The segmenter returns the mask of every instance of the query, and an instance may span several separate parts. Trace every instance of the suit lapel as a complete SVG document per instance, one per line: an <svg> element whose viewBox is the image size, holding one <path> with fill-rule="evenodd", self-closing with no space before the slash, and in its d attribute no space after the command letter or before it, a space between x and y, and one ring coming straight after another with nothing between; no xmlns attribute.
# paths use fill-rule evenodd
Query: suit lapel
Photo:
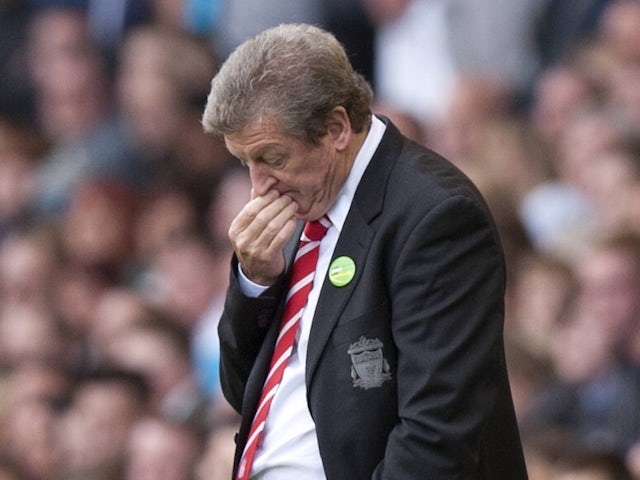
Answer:
<svg viewBox="0 0 640 480"><path fill-rule="evenodd" d="M347 256L353 260L356 266L356 272L352 281L344 287L335 287L325 276L314 316L308 345L306 369L306 383L310 385L316 368L326 344L348 300L358 286L375 232L371 222L381 212L389 173L401 149L402 137L395 127L387 120L383 118L388 127L359 184L332 257Z"/></svg>

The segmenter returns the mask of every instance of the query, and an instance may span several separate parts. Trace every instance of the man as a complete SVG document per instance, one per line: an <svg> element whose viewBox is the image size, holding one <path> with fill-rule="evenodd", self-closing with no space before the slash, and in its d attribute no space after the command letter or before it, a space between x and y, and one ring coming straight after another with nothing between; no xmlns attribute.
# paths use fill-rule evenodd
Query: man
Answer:
<svg viewBox="0 0 640 480"><path fill-rule="evenodd" d="M229 234L235 253L225 309L220 325L222 384L227 399L242 415L235 466L236 478L279 479L525 479L526 475L507 379L502 342L504 273L503 256L488 210L473 185L445 159L403 137L389 121L370 114L371 90L362 77L354 72L340 44L329 33L307 25L283 25L259 34L236 49L214 79L203 119L205 130L223 135L229 151L248 167L253 189L252 198L232 222ZM289 305L308 284L309 275L298 278L311 251L316 251L315 276L302 313ZM281 347L291 332L295 328L295 343ZM298 224L309 224L301 238Z"/></svg>

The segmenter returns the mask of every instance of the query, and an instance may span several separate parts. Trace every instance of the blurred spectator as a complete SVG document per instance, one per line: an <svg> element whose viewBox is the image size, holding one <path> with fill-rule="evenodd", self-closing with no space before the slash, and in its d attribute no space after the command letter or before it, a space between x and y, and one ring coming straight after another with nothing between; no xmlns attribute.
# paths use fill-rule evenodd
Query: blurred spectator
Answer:
<svg viewBox="0 0 640 480"><path fill-rule="evenodd" d="M206 401L194 377L189 350L188 332L171 323L156 318L149 322L131 326L110 343L107 355L110 364L123 370L135 372L144 379L149 388L149 405L152 410L172 422L200 425L206 413Z"/></svg>
<svg viewBox="0 0 640 480"><path fill-rule="evenodd" d="M26 477L35 480L44 480L51 479L55 474L57 466L57 460L55 456L56 446L54 435L55 423L57 419L55 410L48 403L41 400L32 399L13 405L6 422L5 445L9 455L24 472Z"/></svg>
<svg viewBox="0 0 640 480"><path fill-rule="evenodd" d="M536 21L541 16L542 3L536 0L493 0L480 3L472 0L450 0L448 8L449 40L458 71L463 76L481 76L514 93L515 98L527 93L534 75L539 67L538 51L535 47L535 33Z"/></svg>
<svg viewBox="0 0 640 480"><path fill-rule="evenodd" d="M151 7L152 3L159 3L152 0L87 0L87 20L92 36L106 57L110 64L117 61L117 51L124 37L129 30L142 23L150 21L152 14Z"/></svg>
<svg viewBox="0 0 640 480"><path fill-rule="evenodd" d="M614 0L609 2L602 15L599 26L600 28L601 40L604 44L610 50L621 65L636 64L640 63L640 4L634 0Z"/></svg>
<svg viewBox="0 0 640 480"><path fill-rule="evenodd" d="M235 166L231 166L221 177L217 186L213 192L211 198L208 211L207 226L207 232L211 239L214 245L225 246L230 247L228 236L228 230L233 220L243 207L251 198L251 185L248 170Z"/></svg>
<svg viewBox="0 0 640 480"><path fill-rule="evenodd" d="M28 221L31 217L30 204L33 194L37 161L45 152L47 147L45 142L30 125L16 122L0 117L0 241L9 233Z"/></svg>
<svg viewBox="0 0 640 480"><path fill-rule="evenodd" d="M25 478L19 470L17 466L13 465L13 462L8 460L0 459L0 480L24 480Z"/></svg>
<svg viewBox="0 0 640 480"><path fill-rule="evenodd" d="M528 339L524 337L516 337L512 335L507 335L505 343L506 358L509 369L509 380L517 421L522 422L530 416L536 404L539 392L543 391L552 377L552 368L548 357L541 354L533 349L526 343Z"/></svg>
<svg viewBox="0 0 640 480"><path fill-rule="evenodd" d="M36 89L38 105L38 116L44 133L54 142L69 143L85 134L100 123L110 109L107 78L103 63L89 32L84 11L78 8L59 6L53 6L37 10L30 25L29 34L29 57L30 73Z"/></svg>
<svg viewBox="0 0 640 480"><path fill-rule="evenodd" d="M46 308L51 300L54 288L52 278L59 265L59 256L54 241L53 233L44 228L34 228L33 230L17 231L12 234L0 244L0 301L6 305L25 303L39 305Z"/></svg>
<svg viewBox="0 0 640 480"><path fill-rule="evenodd" d="M159 183L139 197L140 208L137 213L133 233L136 256L142 270L172 237L181 235L198 229L199 215L193 197L183 187L176 185ZM143 276L145 272L138 272Z"/></svg>
<svg viewBox="0 0 640 480"><path fill-rule="evenodd" d="M567 129L572 117L594 104L597 98L595 86L590 83L588 78L577 68L566 64L559 64L542 71L536 79L532 88L532 101L530 107L530 119L533 126L550 146L557 146L559 140Z"/></svg>
<svg viewBox="0 0 640 480"><path fill-rule="evenodd" d="M633 480L637 477L632 476L623 459L618 455L608 450L585 447L576 443L575 439L569 432L553 429L549 429L532 436L527 436L524 440L530 480Z"/></svg>
<svg viewBox="0 0 640 480"><path fill-rule="evenodd" d="M601 319L582 311L574 313L574 317L555 328L552 350L553 363L558 381L541 390L529 415L523 422L525 432L529 429L560 428L572 433L577 444L593 448L615 451L620 458L624 457L640 434L640 419L635 406L640 402L640 386L636 372L617 361L615 350L609 341Z"/></svg>
<svg viewBox="0 0 640 480"><path fill-rule="evenodd" d="M584 257L576 267L579 294L566 317L551 328L551 355L557 382L544 389L537 399L538 404L525 424L535 428L550 426L566 429L574 434L578 443L593 448L612 450L622 459L640 437L640 416L636 407L640 399L640 376L636 365L630 364L628 345L640 317L640 295L638 291L639 260L637 244L625 239L613 239L601 244Z"/></svg>
<svg viewBox="0 0 640 480"><path fill-rule="evenodd" d="M375 102L372 108L373 114L385 116L390 119L393 123L404 135L420 144L425 144L425 133L422 124L410 113L400 108L396 107L384 102Z"/></svg>
<svg viewBox="0 0 640 480"><path fill-rule="evenodd" d="M133 326L152 321L154 317L154 313L141 296L134 290L119 286L115 286L105 289L100 295L96 302L87 332L91 361L93 365L104 367L108 366L107 354L110 350L112 345Z"/></svg>
<svg viewBox="0 0 640 480"><path fill-rule="evenodd" d="M222 0L223 6L221 20L216 38L216 46L219 50L220 57L224 58L236 47L245 40L270 27L283 23L295 22L322 25L324 20L323 1L317 0Z"/></svg>
<svg viewBox="0 0 640 480"><path fill-rule="evenodd" d="M543 182L531 190L523 199L519 207L519 214L531 242L537 250L545 254L572 261L576 255L582 254L591 240L594 233L590 227L593 216L592 207L587 196L577 188L556 180L552 180L547 182Z"/></svg>
<svg viewBox="0 0 640 480"><path fill-rule="evenodd" d="M0 5L0 50L2 54L0 58L0 116L9 116L13 118L20 118L24 121L33 121L34 117L33 94L32 87L29 77L27 62L26 45L27 30L33 10L29 2L22 0L1 0Z"/></svg>
<svg viewBox="0 0 640 480"><path fill-rule="evenodd" d="M463 169L472 162L471 156L477 148L483 137L485 128L494 121L506 116L511 113L512 99L510 92L494 82L478 76L460 76L453 85L449 102L440 118L431 122L426 130L427 136L426 141L428 145L449 158Z"/></svg>
<svg viewBox="0 0 640 480"><path fill-rule="evenodd" d="M570 0L549 0L544 3L544 8L536 25L536 41L543 68L562 62L568 56L577 45L590 40L596 30L603 11L612 0L584 0L577 2Z"/></svg>
<svg viewBox="0 0 640 480"><path fill-rule="evenodd" d="M192 480L192 472L195 461L200 452L200 444L198 435L194 430L152 417L148 417L137 422L134 426L127 445L127 458L124 479L129 480Z"/></svg>
<svg viewBox="0 0 640 480"><path fill-rule="evenodd" d="M190 332L191 354L197 380L202 390L212 399L218 401L222 400L219 379L219 352L217 326L223 307L229 272L229 249L225 248L219 251L212 249L201 239L195 236L183 236L170 239L160 250L151 265L152 291L157 307L163 312L176 324Z"/></svg>
<svg viewBox="0 0 640 480"><path fill-rule="evenodd" d="M640 236L640 180L631 185L627 191L623 202L624 212L624 222L628 230L629 230L635 234Z"/></svg>
<svg viewBox="0 0 640 480"><path fill-rule="evenodd" d="M22 363L12 370L7 380L8 391L3 400L9 408L31 401L43 401L55 408L59 408L66 404L73 388L73 381L64 369L49 362L37 361L28 361Z"/></svg>
<svg viewBox="0 0 640 480"><path fill-rule="evenodd" d="M111 100L110 83L104 62L89 34L84 10L67 7L49 7L38 11L31 23L29 41L31 73L35 87L37 111L40 129L53 144L53 151L42 160L38 170L36 185L35 206L44 216L60 216L68 206L68 194L83 180L97 176L136 183L139 172L124 132L115 119Z"/></svg>
<svg viewBox="0 0 640 480"><path fill-rule="evenodd" d="M578 451L568 452L557 461L554 467L555 473L554 480L633 480L633 477L622 459L618 456L604 451Z"/></svg>
<svg viewBox="0 0 640 480"><path fill-rule="evenodd" d="M621 147L608 149L594 157L589 167L585 172L583 179L585 192L591 200L594 210L594 216L598 227L610 231L623 230L627 228L627 208L626 201L634 187L640 183L640 150Z"/></svg>
<svg viewBox="0 0 640 480"><path fill-rule="evenodd" d="M375 80L373 71L375 58L374 44L375 38L375 28L366 12L363 0L323 0L322 4L325 10L324 27L335 35L338 40L344 45L350 61L356 71L360 73L375 86Z"/></svg>
<svg viewBox="0 0 640 480"><path fill-rule="evenodd" d="M119 372L95 373L83 380L76 389L70 406L57 423L55 434L55 442L59 465L58 470L61 479L74 479L111 480L123 477L127 441L135 423L146 414L146 387L137 376Z"/></svg>
<svg viewBox="0 0 640 480"><path fill-rule="evenodd" d="M376 28L374 76L378 100L409 113L425 125L443 116L448 106L457 74L456 67L449 44L446 17L446 3L441 0L432 1L424 0L364 0L364 4Z"/></svg>
<svg viewBox="0 0 640 480"><path fill-rule="evenodd" d="M179 31L162 29L156 26L148 26L134 29L126 38L121 50L121 60L117 79L118 105L126 126L132 137L133 144L147 171L149 181L156 192L163 187L171 191L179 189L188 190L198 221L204 215L211 191L230 158L221 139L205 134L200 123L201 112L208 93L209 85L217 67L216 59L202 40Z"/></svg>
<svg viewBox="0 0 640 480"><path fill-rule="evenodd" d="M239 425L239 418L235 421L228 421L213 426L210 433L203 453L196 464L195 473L195 480L227 480L232 477L232 469L235 447L234 436L238 429Z"/></svg>
<svg viewBox="0 0 640 480"><path fill-rule="evenodd" d="M612 113L606 110L596 108L583 111L573 117L558 144L557 171L560 179L567 184L588 193L588 179L593 163L601 154L625 145L627 141L626 133L618 118Z"/></svg>
<svg viewBox="0 0 640 480"><path fill-rule="evenodd" d="M125 277L128 260L131 256L133 247L131 232L135 214L135 199L132 191L120 184L106 181L93 181L81 184L69 194L69 208L60 222L61 227L60 240L66 262L82 268L99 272L108 280L116 281Z"/></svg>
<svg viewBox="0 0 640 480"><path fill-rule="evenodd" d="M66 347L64 335L51 314L40 306L27 304L9 304L0 306L0 364L12 368L31 361L48 363L63 366Z"/></svg>
<svg viewBox="0 0 640 480"><path fill-rule="evenodd" d="M623 152L630 141L629 133L616 115L606 107L592 106L573 115L558 138L554 166L557 177L550 182L546 182L530 192L521 205L521 214L525 225L537 247L547 252L571 258L582 252L607 231L606 227L622 214L615 211L602 212L602 203L609 203L610 199L602 196L623 194L627 180L633 177L634 161L629 161L625 167L623 158L616 157L614 162L605 163L613 152ZM613 167L605 173L604 168ZM605 184L611 180L613 184Z"/></svg>
<svg viewBox="0 0 640 480"><path fill-rule="evenodd" d="M637 87L640 82L640 61L635 64L626 66L612 75L611 80L610 89L607 100L611 103L611 107L632 132L637 136L640 129L640 91Z"/></svg>
<svg viewBox="0 0 640 480"><path fill-rule="evenodd" d="M586 310L599 318L606 333L610 338L610 342L624 361L631 361L640 366L640 357L629 359L628 354L629 343L636 331L640 331L640 238L632 235L620 235L602 241L589 252L575 268L580 292L580 300Z"/></svg>
<svg viewBox="0 0 640 480"><path fill-rule="evenodd" d="M574 443L574 439L566 432L560 429L550 428L533 433L526 431L522 432L522 437L524 453L527 465L528 474L530 480L554 480L554 465L563 454L564 448Z"/></svg>
<svg viewBox="0 0 640 480"><path fill-rule="evenodd" d="M555 325L560 321L575 293L575 282L572 270L570 266L558 260L534 252L520 259L513 273L514 278L507 293L507 323L505 327L508 335L514 338L526 348L532 356L548 360L551 337Z"/></svg>
<svg viewBox="0 0 640 480"><path fill-rule="evenodd" d="M540 3L532 0L479 2L467 0L442 1L414 0L365 0L364 3L377 26L376 35L375 78L377 94L381 100L409 112L427 126L443 117L451 102L452 87L460 76L483 77L513 93L526 90L537 67L533 42L533 29Z"/></svg>
<svg viewBox="0 0 640 480"><path fill-rule="evenodd" d="M109 284L101 274L72 264L65 264L56 271L53 279L54 294L49 308L55 313L58 320L64 327L67 337L67 355L69 359L69 368L75 374L83 374L91 371L95 368L94 361L87 335L90 330L94 311L102 293L108 288Z"/></svg>

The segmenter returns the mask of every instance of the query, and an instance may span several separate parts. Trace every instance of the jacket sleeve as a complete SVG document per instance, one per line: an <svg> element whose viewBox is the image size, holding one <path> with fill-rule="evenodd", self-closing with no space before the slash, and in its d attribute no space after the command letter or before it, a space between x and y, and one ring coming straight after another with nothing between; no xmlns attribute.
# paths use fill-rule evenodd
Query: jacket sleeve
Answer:
<svg viewBox="0 0 640 480"><path fill-rule="evenodd" d="M273 318L282 287L280 283L271 287L258 297L248 297L242 292L237 278L238 266L237 259L233 257L230 279L223 313L218 328L221 355L220 368L221 386L226 399L235 410L240 412L245 388L249 375Z"/></svg>
<svg viewBox="0 0 640 480"><path fill-rule="evenodd" d="M502 341L503 299L505 285L503 256L495 228L486 210L477 200L460 195L445 200L430 211L412 231L399 255L390 283L390 293L392 305L392 332L398 351L397 386L399 423L394 427L388 440L384 458L373 474L374 479L473 479L486 478L481 473L483 458L483 435L489 418L495 413L499 390L505 386L506 378Z"/></svg>

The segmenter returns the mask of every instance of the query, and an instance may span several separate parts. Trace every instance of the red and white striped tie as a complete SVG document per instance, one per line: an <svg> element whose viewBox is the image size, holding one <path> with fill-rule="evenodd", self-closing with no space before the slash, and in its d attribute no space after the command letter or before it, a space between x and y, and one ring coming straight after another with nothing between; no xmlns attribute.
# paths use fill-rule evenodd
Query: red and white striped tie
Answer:
<svg viewBox="0 0 640 480"><path fill-rule="evenodd" d="M270 365L269 372L264 384L257 410L250 429L249 437L240 462L237 480L248 480L250 475L252 464L264 430L268 413L273 399L284 373L288 360L291 355L303 311L306 304L308 295L312 287L319 251L319 245L331 224L330 220L325 216L319 220L308 222L305 226L292 269L290 283L279 331Z"/></svg>

